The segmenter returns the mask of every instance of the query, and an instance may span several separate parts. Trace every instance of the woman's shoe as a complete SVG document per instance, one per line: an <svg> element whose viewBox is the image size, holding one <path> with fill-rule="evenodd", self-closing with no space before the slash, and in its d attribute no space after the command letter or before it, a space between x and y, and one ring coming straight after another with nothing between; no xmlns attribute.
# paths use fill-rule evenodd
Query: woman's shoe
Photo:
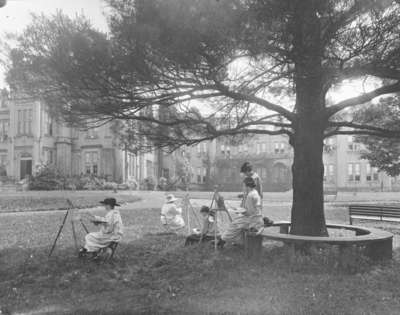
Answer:
<svg viewBox="0 0 400 315"><path fill-rule="evenodd" d="M85 257L87 253L87 249L83 247L79 250L78 255L78 257L81 258Z"/></svg>

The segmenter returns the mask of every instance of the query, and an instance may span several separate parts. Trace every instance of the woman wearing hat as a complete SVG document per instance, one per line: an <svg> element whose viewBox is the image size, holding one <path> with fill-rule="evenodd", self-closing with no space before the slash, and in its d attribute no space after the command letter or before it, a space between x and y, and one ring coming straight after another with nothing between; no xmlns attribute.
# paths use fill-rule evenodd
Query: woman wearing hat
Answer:
<svg viewBox="0 0 400 315"><path fill-rule="evenodd" d="M106 248L113 242L118 242L121 240L123 233L123 225L120 213L118 210L114 209L116 205L117 206L121 206L117 203L115 198L107 198L100 202L100 203L104 205L105 209L107 212L105 217L97 216L91 214L87 214L92 222L96 225L100 225L101 227L100 231L96 232L91 232L85 236L85 245L80 251L80 257L86 253L98 253L102 248Z"/></svg>
<svg viewBox="0 0 400 315"><path fill-rule="evenodd" d="M175 232L185 227L185 223L182 216L182 209L177 207L176 202L178 199L172 194L170 194L166 196L166 200L164 205L162 206L161 213L161 223L166 227L168 231L172 231Z"/></svg>

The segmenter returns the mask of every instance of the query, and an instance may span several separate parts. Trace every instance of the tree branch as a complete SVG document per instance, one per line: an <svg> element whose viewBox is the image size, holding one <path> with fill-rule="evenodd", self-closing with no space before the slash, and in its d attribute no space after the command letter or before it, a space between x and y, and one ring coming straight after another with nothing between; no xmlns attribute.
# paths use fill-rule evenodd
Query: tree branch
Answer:
<svg viewBox="0 0 400 315"><path fill-rule="evenodd" d="M274 111L280 114L290 121L292 121L295 119L295 115L291 112L283 107L272 103L256 96L233 91L232 91L225 85L219 82L215 82L215 88L219 91L226 96L236 100L247 101L251 103L257 104L269 110Z"/></svg>
<svg viewBox="0 0 400 315"><path fill-rule="evenodd" d="M348 99L336 104L331 106L326 109L326 117L327 119L338 112L346 108L363 104L370 101L374 98L380 95L394 93L400 91L400 80L394 84L389 85L381 87L370 92L353 98Z"/></svg>

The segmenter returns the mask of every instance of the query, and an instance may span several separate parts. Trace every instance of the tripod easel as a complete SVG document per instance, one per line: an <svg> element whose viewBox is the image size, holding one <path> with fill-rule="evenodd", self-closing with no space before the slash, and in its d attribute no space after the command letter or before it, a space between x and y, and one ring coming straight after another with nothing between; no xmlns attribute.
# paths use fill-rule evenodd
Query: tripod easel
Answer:
<svg viewBox="0 0 400 315"><path fill-rule="evenodd" d="M75 208L72 203L69 199L66 199L67 202L69 206L64 217L61 225L59 229L56 237L54 241L48 256L50 258L56 246L56 244L60 236L69 215L74 209ZM71 220L72 235L73 234L75 250L78 252L79 251L77 239L75 225L73 217ZM81 218L79 220L82 226L86 233L89 233L89 231L83 222Z"/></svg>
<svg viewBox="0 0 400 315"><path fill-rule="evenodd" d="M220 196L218 189L218 185L214 186L214 191L211 202L210 207L210 211L215 214L214 215L214 226L215 224L214 233L214 250L217 251L218 247L217 234L218 230L218 212L226 212L230 222L232 221L232 218L226 207L224 203L224 200L222 196ZM200 244L202 241L202 237L201 235L199 242ZM214 209L213 207L215 203L216 207Z"/></svg>

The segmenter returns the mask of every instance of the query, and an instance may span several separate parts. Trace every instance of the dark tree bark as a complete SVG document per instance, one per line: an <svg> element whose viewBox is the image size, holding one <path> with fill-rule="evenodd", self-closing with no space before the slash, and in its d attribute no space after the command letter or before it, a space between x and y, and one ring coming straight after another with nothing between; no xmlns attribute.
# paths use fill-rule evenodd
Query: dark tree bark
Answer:
<svg viewBox="0 0 400 315"><path fill-rule="evenodd" d="M293 126L295 131L291 141L294 150L294 160L292 168L293 176L293 190L292 223L291 234L306 235L327 235L324 215L323 194L323 163L322 158L324 130L327 123L324 119L323 113L325 106L325 98L322 65L322 47L319 20L316 15L317 1L299 2L297 18L293 26L295 37L293 51L295 55L296 108L297 116Z"/></svg>

